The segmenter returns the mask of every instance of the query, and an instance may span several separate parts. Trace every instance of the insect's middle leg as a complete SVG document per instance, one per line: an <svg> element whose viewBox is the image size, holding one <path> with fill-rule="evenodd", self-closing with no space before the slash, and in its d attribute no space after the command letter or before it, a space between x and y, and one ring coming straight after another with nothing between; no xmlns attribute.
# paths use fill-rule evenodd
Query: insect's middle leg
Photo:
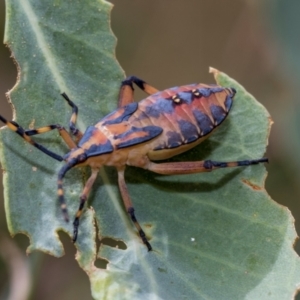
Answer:
<svg viewBox="0 0 300 300"><path fill-rule="evenodd" d="M134 91L133 84L134 83L142 90L146 93L150 95L158 92L159 90L146 83L146 82L134 76L130 76L123 80L122 82L119 94L119 98L118 107L121 107L131 103L134 101L133 94Z"/></svg>
<svg viewBox="0 0 300 300"><path fill-rule="evenodd" d="M74 103L74 102L70 100L70 99L65 92L61 94L67 102L72 108L72 113L71 118L69 123L69 127L72 134L76 137L76 141L79 142L83 135L81 131L75 126L77 118L78 112L78 108Z"/></svg>
<svg viewBox="0 0 300 300"><path fill-rule="evenodd" d="M79 223L79 220L83 210L84 205L88 197L88 196L97 176L99 170L97 169L92 169L92 173L86 183L82 193L80 197L80 202L79 207L76 214L73 224L73 230L74 228L73 237L73 242L75 243L77 239Z"/></svg>
<svg viewBox="0 0 300 300"><path fill-rule="evenodd" d="M212 171L219 168L235 167L239 167L252 165L262 163L268 162L268 158L260 158L262 159L246 160L229 162L211 161L213 160L195 161L185 162L157 163L149 162L144 168L160 174L168 175L177 174L187 174Z"/></svg>
<svg viewBox="0 0 300 300"><path fill-rule="evenodd" d="M118 169L118 181L119 187L121 194L126 210L135 226L136 227L143 242L147 247L149 252L150 251L152 250L152 247L148 241L146 236L135 216L133 205L131 201L124 177L124 169L120 169L119 171Z"/></svg>

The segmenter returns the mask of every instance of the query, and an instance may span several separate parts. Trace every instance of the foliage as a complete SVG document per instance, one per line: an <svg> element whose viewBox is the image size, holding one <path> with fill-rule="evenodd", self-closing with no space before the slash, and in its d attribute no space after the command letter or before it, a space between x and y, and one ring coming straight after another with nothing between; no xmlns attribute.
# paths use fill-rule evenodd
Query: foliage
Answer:
<svg viewBox="0 0 300 300"><path fill-rule="evenodd" d="M289 299L294 291L299 279L299 260L292 248L295 235L292 218L286 209L274 203L264 190L265 168L262 164L245 168L226 169L206 174L164 177L131 167L126 174L129 190L136 208L137 215L151 240L154 251L149 253L138 237L121 204L115 170L108 168L102 170L89 202L90 208L86 209L80 225L76 259L90 278L93 297L97 299L229 299L256 298ZM78 125L82 130L115 108L119 84L124 75L114 57L115 41L109 26L110 5L104 1L59 1L44 1L7 1L7 24L5 41L10 47L19 67L19 82L9 94L15 108L15 120L25 127L38 127L52 123L67 124L71 114L70 109L60 96L65 91L78 106L80 111ZM41 250L55 256L62 256L63 250L56 231L63 230L72 235L72 224L65 224L56 201L56 176L62 165L41 153L6 128L1 131L1 160L4 171L5 203L9 229L12 234L22 232L30 238L29 252L33 250ZM213 70L217 84L236 88L237 94L230 116L213 136L195 149L177 157L173 160L196 160L208 158L227 161L262 157L265 151L271 121L267 112L244 88L223 73ZM89 172L88 168L69 171L64 182L70 215L74 215L78 206L78 197ZM67 149L60 139L56 131L34 138L57 153L65 153ZM95 219L99 229L98 238L108 237L126 243L126 249L114 248L103 241L97 254ZM108 261L107 269L98 268L95 264L97 257Z"/></svg>

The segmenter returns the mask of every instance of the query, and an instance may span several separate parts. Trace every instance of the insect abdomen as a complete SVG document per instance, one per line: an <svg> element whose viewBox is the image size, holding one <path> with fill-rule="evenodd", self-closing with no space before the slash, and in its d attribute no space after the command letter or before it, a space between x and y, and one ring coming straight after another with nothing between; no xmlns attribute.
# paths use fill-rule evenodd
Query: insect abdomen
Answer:
<svg viewBox="0 0 300 300"><path fill-rule="evenodd" d="M233 98L235 93L234 89L229 89L217 86L201 85L184 86L179 88L173 88L154 95L149 97L139 106L139 111L134 115L138 115L141 122L148 117L153 124L160 124L163 130L162 134L152 142L153 150L149 155L158 159L164 159L178 154L188 150L201 142L226 118L231 107Z"/></svg>

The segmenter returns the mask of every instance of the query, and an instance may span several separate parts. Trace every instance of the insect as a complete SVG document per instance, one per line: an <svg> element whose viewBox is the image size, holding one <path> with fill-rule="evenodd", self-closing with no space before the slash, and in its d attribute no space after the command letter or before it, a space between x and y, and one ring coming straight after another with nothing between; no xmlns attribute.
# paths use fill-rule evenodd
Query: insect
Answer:
<svg viewBox="0 0 300 300"><path fill-rule="evenodd" d="M65 128L59 125L50 125L36 129L25 130L14 121L8 121L0 115L0 120L29 143L54 159L65 162L58 174L57 191L61 209L65 220L70 221L64 197L63 184L63 179L67 171L74 167L91 166L91 174L85 185L81 195L78 209L73 224L73 241L76 242L78 234L79 222L84 206L99 170L103 165L116 167L118 174L118 184L125 208L137 230L141 239L149 251L153 249L149 242L135 215L135 211L125 183L124 174L126 165L140 167L161 174L185 174L212 171L219 168L243 166L267 162L267 158L229 162L215 161L210 160L186 162L170 162L156 163L155 161L164 160L186 151L198 145L212 133L226 118L231 108L236 92L234 88L227 88L215 85L193 84L159 91L134 75L122 81L119 96L118 108L100 120L94 125L87 128L84 134L76 127L78 108L64 92L62 95L72 109L72 113L69 126L72 137ZM34 141L31 136L47 132L56 129L71 151L62 157ZM139 102L134 102L133 95L134 91L133 83L150 96Z"/></svg>

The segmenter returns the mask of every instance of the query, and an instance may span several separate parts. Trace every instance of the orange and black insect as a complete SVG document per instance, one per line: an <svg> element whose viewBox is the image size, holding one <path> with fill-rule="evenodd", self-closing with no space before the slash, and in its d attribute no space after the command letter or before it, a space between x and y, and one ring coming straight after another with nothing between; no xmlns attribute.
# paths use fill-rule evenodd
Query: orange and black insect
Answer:
<svg viewBox="0 0 300 300"><path fill-rule="evenodd" d="M75 126L78 112L78 108L65 93L61 94L72 108L72 114L69 125L70 131L74 138L61 125L51 125L31 130L25 130L14 121L8 121L0 115L0 120L28 142L46 154L59 161L65 162L58 175L58 197L65 220L69 220L63 189L63 179L67 171L76 166L82 166L89 165L92 170L91 176L87 181L80 197L80 204L73 223L74 229L73 242L77 239L80 218L83 208L100 168L104 165L116 167L118 172L118 182L120 191L126 210L139 233L143 242L150 252L152 248L136 218L135 211L126 186L124 175L126 165L140 167L161 174L185 174L212 171L219 168L243 166L267 162L267 158L229 162L224 162L207 160L203 161L155 163L155 161L163 160L184 152L196 146L209 136L226 118L231 108L234 96L236 92L234 88L225 88L217 85L193 84L159 91L137 77L131 76L124 80L121 85L119 98L118 109L106 116L94 125L87 128L83 135ZM30 136L47 132L56 128L71 151L63 156L58 155L32 140ZM134 102L133 95L133 82L150 96L139 102Z"/></svg>

